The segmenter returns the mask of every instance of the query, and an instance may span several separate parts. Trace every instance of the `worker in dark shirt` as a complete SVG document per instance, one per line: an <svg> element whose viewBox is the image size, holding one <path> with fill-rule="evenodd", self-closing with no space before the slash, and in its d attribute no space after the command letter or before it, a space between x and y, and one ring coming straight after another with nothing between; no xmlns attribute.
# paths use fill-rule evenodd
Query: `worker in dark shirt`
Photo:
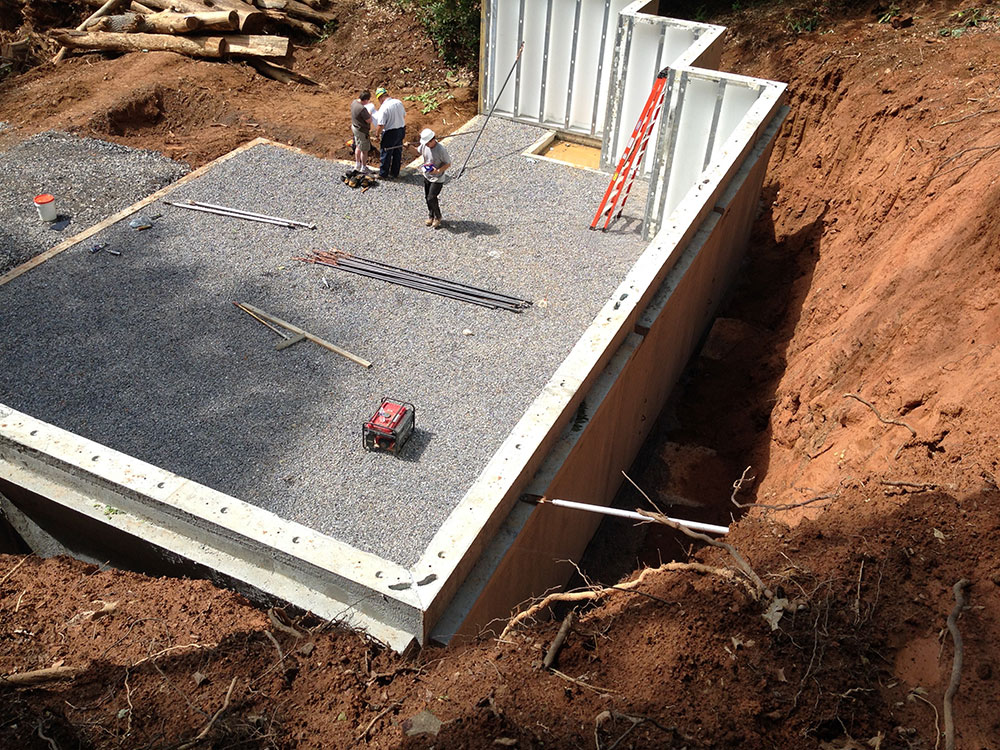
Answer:
<svg viewBox="0 0 1000 750"><path fill-rule="evenodd" d="M368 155L371 149L370 133L372 122L371 112L367 106L372 96L368 90L360 91L358 98L352 101L350 110L356 168L360 172L367 174L372 171L367 166Z"/></svg>

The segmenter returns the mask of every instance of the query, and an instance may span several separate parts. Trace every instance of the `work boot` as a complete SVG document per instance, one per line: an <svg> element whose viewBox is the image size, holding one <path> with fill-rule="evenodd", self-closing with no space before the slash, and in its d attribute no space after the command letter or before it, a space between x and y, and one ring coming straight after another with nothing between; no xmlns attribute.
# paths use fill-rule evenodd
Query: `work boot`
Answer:
<svg viewBox="0 0 1000 750"><path fill-rule="evenodd" d="M432 226L434 223L435 219L433 217L426 219L425 224L427 226Z"/></svg>
<svg viewBox="0 0 1000 750"><path fill-rule="evenodd" d="M441 227L442 221L440 218L434 218L431 222L431 226L435 229L439 229Z"/></svg>

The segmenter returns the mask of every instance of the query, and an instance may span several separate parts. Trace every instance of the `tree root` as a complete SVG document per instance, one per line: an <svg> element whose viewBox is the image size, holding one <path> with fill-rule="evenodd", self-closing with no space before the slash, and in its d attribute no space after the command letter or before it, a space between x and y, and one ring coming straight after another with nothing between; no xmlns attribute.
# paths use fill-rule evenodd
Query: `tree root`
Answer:
<svg viewBox="0 0 1000 750"><path fill-rule="evenodd" d="M953 699L958 690L961 676L963 657L963 647L962 638L957 625L958 618L967 604L964 591L970 584L969 580L963 578L952 587L956 603L947 620L947 626L954 643L954 658L950 681L943 700L943 714L946 750L954 750L955 744L955 730L952 709Z"/></svg>
<svg viewBox="0 0 1000 750"><path fill-rule="evenodd" d="M193 739L178 746L177 750L188 750L196 745L204 739L211 730L217 720L228 707L230 700L237 678L233 677L225 696L223 704L202 729Z"/></svg>
<svg viewBox="0 0 1000 750"><path fill-rule="evenodd" d="M885 424L901 426L906 428L911 434L913 438L917 437L916 431L908 424L899 420L884 418L873 404L856 394L846 393L842 398L851 398L869 407L880 421Z"/></svg>
<svg viewBox="0 0 1000 750"><path fill-rule="evenodd" d="M613 586L587 589L582 591L550 594L513 617L497 639L502 642L509 633L522 623L557 602L577 602L597 600L617 591L627 592L639 586L650 573L668 571L688 571L715 575L732 582L743 580L733 571L726 568L719 568L697 563L672 562L663 564L657 568L646 568L633 580Z"/></svg>

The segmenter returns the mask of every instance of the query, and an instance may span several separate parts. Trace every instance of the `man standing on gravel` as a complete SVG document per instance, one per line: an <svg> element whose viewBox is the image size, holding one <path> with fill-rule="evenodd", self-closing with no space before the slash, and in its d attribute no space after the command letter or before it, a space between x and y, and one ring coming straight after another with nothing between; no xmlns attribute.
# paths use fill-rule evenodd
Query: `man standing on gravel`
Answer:
<svg viewBox="0 0 1000 750"><path fill-rule="evenodd" d="M405 135L405 109L401 101L388 96L387 90L383 87L378 87L375 93L376 99L379 103L378 120L376 135L380 137L380 152L381 157L380 172L381 177L398 177L400 172L402 155L401 153Z"/></svg>
<svg viewBox="0 0 1000 750"><path fill-rule="evenodd" d="M429 213L429 217L425 223L437 229L441 227L442 217L438 197L447 178L445 172L451 165L451 157L445 146L437 140L435 132L430 129L424 129L420 135L420 144L416 149L423 159L422 173L424 177L425 199Z"/></svg>
<svg viewBox="0 0 1000 750"><path fill-rule="evenodd" d="M367 174L371 172L367 165L368 155L371 149L370 134L372 119L368 106L371 96L368 90L360 91L358 98L352 101L350 108L351 124L355 148L354 152L357 171Z"/></svg>

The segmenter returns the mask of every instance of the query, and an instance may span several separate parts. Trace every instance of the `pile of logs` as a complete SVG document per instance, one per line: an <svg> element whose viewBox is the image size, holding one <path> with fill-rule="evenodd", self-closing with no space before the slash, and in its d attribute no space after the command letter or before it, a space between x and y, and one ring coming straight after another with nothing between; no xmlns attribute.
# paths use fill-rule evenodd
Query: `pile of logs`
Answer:
<svg viewBox="0 0 1000 750"><path fill-rule="evenodd" d="M171 51L195 57L216 58L231 55L258 58L286 58L290 50L289 37L261 33L268 27L281 26L312 36L321 36L322 26L334 20L332 12L321 10L327 0L253 0L254 4L238 0L84 0L99 9L75 29L53 29L49 35L62 47L53 62L58 63L69 49L115 51L158 50Z"/></svg>

